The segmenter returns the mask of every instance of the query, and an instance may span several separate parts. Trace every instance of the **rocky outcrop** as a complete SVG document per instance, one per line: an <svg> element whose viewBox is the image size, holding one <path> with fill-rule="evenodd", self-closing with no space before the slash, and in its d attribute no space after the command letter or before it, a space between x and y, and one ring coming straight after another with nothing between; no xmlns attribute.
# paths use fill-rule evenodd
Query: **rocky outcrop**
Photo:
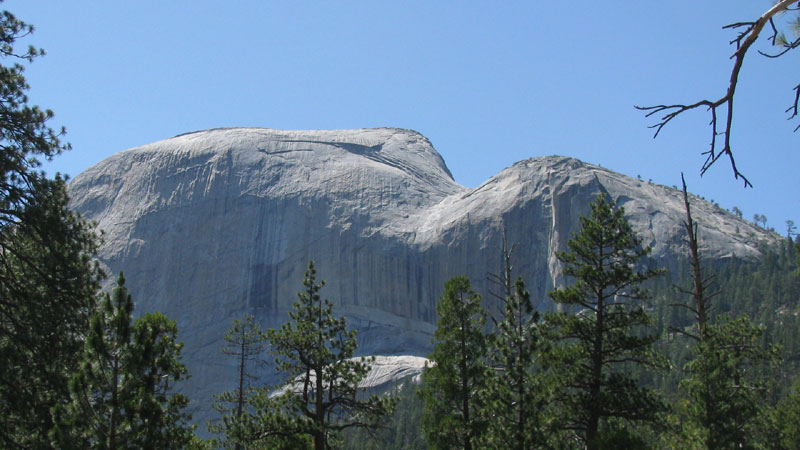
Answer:
<svg viewBox="0 0 800 450"><path fill-rule="evenodd" d="M426 358L408 355L374 355L369 363L370 369L358 384L359 394L365 397L373 394L379 395L399 386L403 382L408 381L419 384L424 369L432 363ZM270 393L270 397L280 395L289 390L299 393L303 390L302 377L297 379L297 382L282 386ZM313 373L309 378L312 382L316 379ZM353 360L361 361L360 357Z"/></svg>
<svg viewBox="0 0 800 450"><path fill-rule="evenodd" d="M410 130L388 129L305 131L235 128L191 133L118 153L77 176L70 184L71 205L106 233L99 257L110 274L123 270L139 312L159 310L178 321L185 344L184 358L193 376L186 386L199 419L204 419L212 394L232 388L233 363L218 352L224 335L234 319L249 311L267 328L285 321L309 260L314 258L320 277L328 282L322 292L358 331L361 354L427 355L435 322L435 304L447 279L467 273L478 292L487 292L486 274L499 268L503 226L517 247L514 256L515 273L524 277L540 308L550 307L546 292L562 280L555 253L563 248L596 194L606 192L623 206L636 232L653 248L653 263L672 268L684 252L681 225L683 209L679 190L641 181L570 158L548 156L519 162L471 190L455 183L443 160L424 136ZM693 206L701 223L702 252L707 258L758 257L757 241L772 241L776 237L696 197Z"/></svg>

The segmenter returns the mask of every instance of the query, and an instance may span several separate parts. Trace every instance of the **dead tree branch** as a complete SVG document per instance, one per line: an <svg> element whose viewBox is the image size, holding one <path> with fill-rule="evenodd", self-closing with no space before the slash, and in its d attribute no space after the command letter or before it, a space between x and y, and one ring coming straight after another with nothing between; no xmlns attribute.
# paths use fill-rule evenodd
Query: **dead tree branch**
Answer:
<svg viewBox="0 0 800 450"><path fill-rule="evenodd" d="M717 100L704 99L692 104L682 104L646 106L635 106L636 109L646 112L645 117L662 115L659 122L649 127L655 129L654 139L672 119L685 112L704 106L710 111L712 134L709 150L701 153L706 159L701 168L701 176L722 156L727 155L736 179L742 178L745 187L752 187L751 183L737 168L731 144L731 134L734 106L734 98L740 72L746 53L759 36L767 24L771 25L774 34L768 38L774 43L780 37L773 20L777 14L789 10L792 4L798 3L798 0L780 0L754 22L739 22L727 25L724 29L740 30L738 36L729 42L736 45L736 50L731 57L734 61L726 94ZM795 102L787 111L793 113L790 119L797 116L798 102L800 98L800 84L796 89ZM784 51L775 55L766 55L777 57L800 45L800 39L784 45ZM722 124L718 120L718 108L722 108ZM717 136L723 136L721 147Z"/></svg>

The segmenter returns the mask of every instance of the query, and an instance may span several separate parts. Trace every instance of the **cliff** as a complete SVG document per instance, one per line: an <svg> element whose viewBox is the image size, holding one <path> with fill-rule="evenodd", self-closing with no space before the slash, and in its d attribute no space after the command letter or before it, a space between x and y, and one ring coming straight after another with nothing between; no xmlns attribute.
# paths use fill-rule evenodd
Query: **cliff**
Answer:
<svg viewBox="0 0 800 450"><path fill-rule="evenodd" d="M486 273L499 271L503 226L517 247L514 256L515 274L524 277L540 309L551 306L545 292L562 281L555 253L566 248L566 242L597 193L606 192L623 207L635 231L653 248L652 263L672 268L683 254L683 205L680 191L638 180L570 158L551 156L520 161L473 190L457 184L440 156L425 137L411 130L381 129L309 131L233 128L190 133L115 154L74 178L69 187L73 207L104 230L105 238L99 257L110 275L123 270L139 313L158 309L177 321L186 345L183 356L193 378L184 386L193 401L196 419L205 420L212 394L232 388L233 362L221 355L222 338L234 319L249 311L267 328L286 321L309 259L314 259L320 278L328 282L322 292L359 332L360 354L426 356L435 325L435 304L448 278L467 273L478 292L487 293ZM693 197L694 207L706 258L758 258L758 241L774 241L777 237L709 203Z"/></svg>

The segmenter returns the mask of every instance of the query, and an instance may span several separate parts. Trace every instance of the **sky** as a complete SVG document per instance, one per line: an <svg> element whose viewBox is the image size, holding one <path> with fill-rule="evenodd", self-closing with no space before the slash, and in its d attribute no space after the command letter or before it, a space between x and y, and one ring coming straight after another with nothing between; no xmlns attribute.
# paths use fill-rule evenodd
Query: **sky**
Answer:
<svg viewBox="0 0 800 450"><path fill-rule="evenodd" d="M43 166L47 172L74 175L117 152L187 132L211 128L240 126L285 129L348 129L386 126L413 129L428 137L460 184L474 188L516 161L543 155L565 155L667 186L678 185L684 172L689 190L728 209L737 205L748 219L763 213L771 227L785 235L787 218L800 224L800 132L793 132L800 120L787 121L786 108L794 101L794 88L800 81L797 52L775 60L762 57L752 50L771 50L763 35L745 59L736 93L732 144L738 167L754 185L749 189L733 177L729 162L723 158L701 178L699 172L711 138L710 113L699 109L676 119L654 140L651 120L633 105L688 103L724 96L731 73L734 31L721 29L728 23L754 20L772 5L771 0L573 1L448 1L162 0L112 1L6 0L1 6L37 28L23 43L45 48L47 54L26 68L30 102L54 111L53 127L65 126L73 149Z"/></svg>

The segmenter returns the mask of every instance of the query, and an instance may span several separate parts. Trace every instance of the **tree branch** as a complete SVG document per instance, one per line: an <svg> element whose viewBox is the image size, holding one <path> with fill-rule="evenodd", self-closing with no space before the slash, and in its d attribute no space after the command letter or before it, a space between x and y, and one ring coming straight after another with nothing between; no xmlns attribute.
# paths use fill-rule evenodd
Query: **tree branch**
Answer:
<svg viewBox="0 0 800 450"><path fill-rule="evenodd" d="M733 102L740 72L746 53L762 32L765 25L769 23L773 30L773 34L768 38L774 42L778 37L778 32L773 20L774 16L789 9L798 0L780 0L754 22L739 22L727 25L724 29L744 29L729 43L736 44L737 49L731 57L734 61L726 94L717 100L704 99L692 104L684 104L645 106L633 106L637 109L646 112L646 118L664 113L659 122L649 127L655 129L654 139L660 132L672 119L685 112L704 106L710 111L712 134L709 150L701 153L706 159L701 168L701 176L722 156L727 155L733 171L735 179L742 179L745 187L752 187L750 181L738 170L731 145L731 134L733 115ZM794 111L790 119L797 115L797 105L800 98L800 85L796 89L795 104L786 111ZM777 57L800 45L800 39L786 45L784 51L776 55L766 55ZM725 109L724 125L718 123L717 110L720 106ZM724 140L720 149L716 136L724 136ZM799 125L795 130L800 129Z"/></svg>

